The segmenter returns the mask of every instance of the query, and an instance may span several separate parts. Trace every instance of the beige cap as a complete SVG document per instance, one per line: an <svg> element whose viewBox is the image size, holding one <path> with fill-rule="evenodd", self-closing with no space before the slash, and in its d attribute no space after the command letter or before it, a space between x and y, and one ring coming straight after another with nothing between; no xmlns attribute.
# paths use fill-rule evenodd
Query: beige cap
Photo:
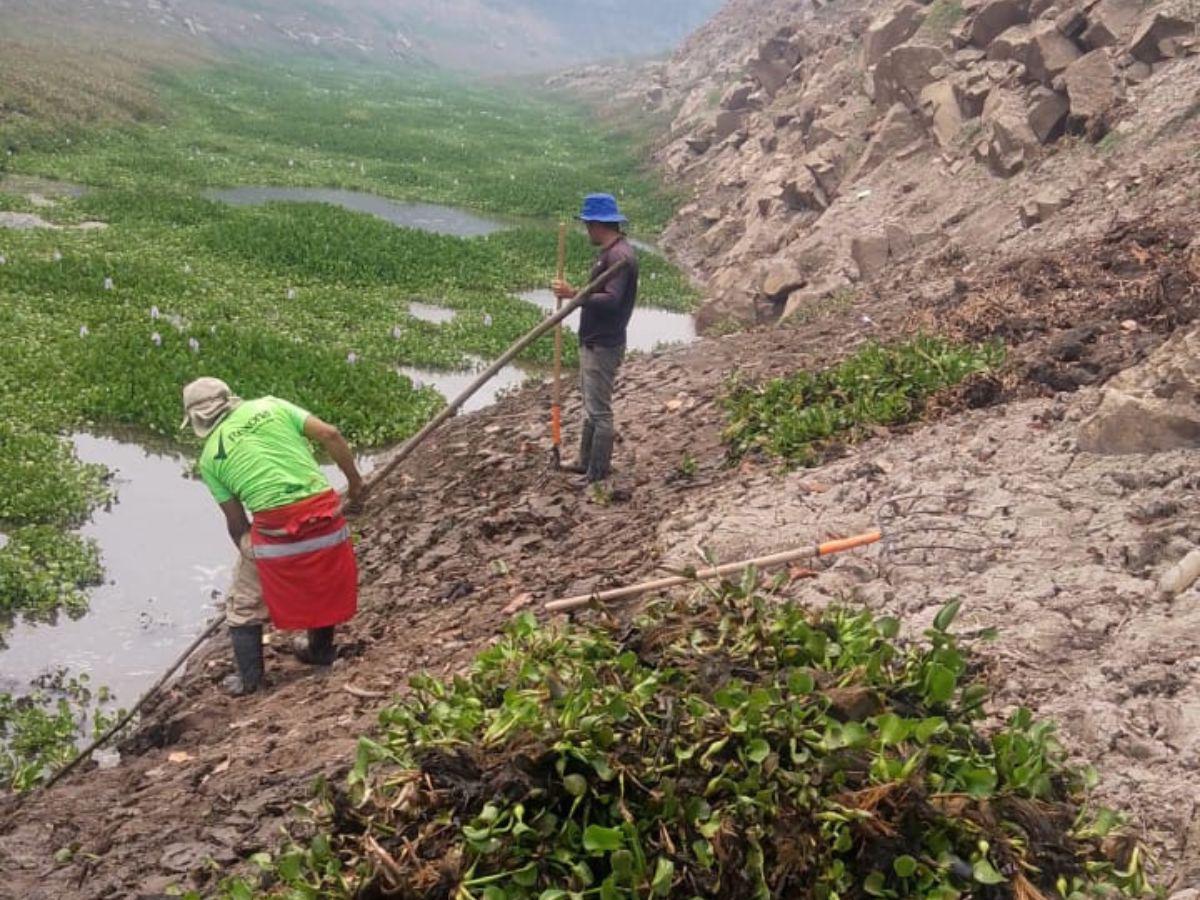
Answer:
<svg viewBox="0 0 1200 900"><path fill-rule="evenodd" d="M241 399L233 395L228 385L222 380L211 377L202 377L188 384L183 391L183 403L186 415L180 427L184 428L190 425L198 437L207 437L225 415L242 403Z"/></svg>

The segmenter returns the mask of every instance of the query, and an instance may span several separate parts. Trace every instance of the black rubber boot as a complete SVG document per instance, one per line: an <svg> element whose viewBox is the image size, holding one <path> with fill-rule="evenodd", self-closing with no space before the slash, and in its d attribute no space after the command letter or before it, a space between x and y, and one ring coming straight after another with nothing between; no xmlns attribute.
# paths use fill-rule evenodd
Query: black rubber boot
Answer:
<svg viewBox="0 0 1200 900"><path fill-rule="evenodd" d="M296 656L300 661L309 665L320 666L330 666L336 660L336 650L334 644L335 626L329 626L324 628L307 630L307 646L296 649Z"/></svg>
<svg viewBox="0 0 1200 900"><path fill-rule="evenodd" d="M592 455L595 429L590 420L584 422L581 434L579 453L577 460L573 463L562 466L563 471L581 475L587 473Z"/></svg>
<svg viewBox="0 0 1200 900"><path fill-rule="evenodd" d="M590 460L586 474L586 478L589 483L593 483L607 479L611 473L611 462L614 440L614 433L610 431L599 431L594 435Z"/></svg>
<svg viewBox="0 0 1200 900"><path fill-rule="evenodd" d="M260 623L242 626L230 627L229 632L237 669L237 673L228 677L224 683L225 690L233 696L243 696L255 693L262 686L264 670L262 637L264 628Z"/></svg>

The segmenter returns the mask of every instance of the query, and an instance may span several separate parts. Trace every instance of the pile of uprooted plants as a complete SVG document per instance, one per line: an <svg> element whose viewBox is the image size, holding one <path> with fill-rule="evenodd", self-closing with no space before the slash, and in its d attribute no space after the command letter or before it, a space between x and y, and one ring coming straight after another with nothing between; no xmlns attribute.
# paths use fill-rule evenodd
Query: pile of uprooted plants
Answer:
<svg viewBox="0 0 1200 900"><path fill-rule="evenodd" d="M465 900L680 897L761 898L957 897L1006 898L1137 896L1150 892L1143 849L1121 832L1117 815L1087 804L1093 773L1069 766L1052 727L1022 708L995 719L985 675L950 629L959 604L946 606L920 640L903 640L897 620L844 609L814 613L755 590L752 579L686 599L660 600L627 628L544 627L525 615L461 677L445 682L420 676L408 696L383 712L379 740L363 740L346 790L324 788L305 836L276 856L258 855L258 878L223 883L232 896L459 898Z"/></svg>

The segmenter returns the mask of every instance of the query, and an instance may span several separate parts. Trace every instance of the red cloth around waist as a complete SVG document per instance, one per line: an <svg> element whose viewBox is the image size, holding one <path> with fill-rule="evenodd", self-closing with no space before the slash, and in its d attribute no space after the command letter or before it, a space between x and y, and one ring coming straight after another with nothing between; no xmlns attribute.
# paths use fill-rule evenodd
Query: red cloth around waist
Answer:
<svg viewBox="0 0 1200 900"><path fill-rule="evenodd" d="M255 513L251 536L265 603L277 628L288 630L314 629L342 623L352 618L357 609L357 568L352 545L348 537L340 541L337 536L348 526L341 512L341 499L334 490L329 491L286 506Z"/></svg>

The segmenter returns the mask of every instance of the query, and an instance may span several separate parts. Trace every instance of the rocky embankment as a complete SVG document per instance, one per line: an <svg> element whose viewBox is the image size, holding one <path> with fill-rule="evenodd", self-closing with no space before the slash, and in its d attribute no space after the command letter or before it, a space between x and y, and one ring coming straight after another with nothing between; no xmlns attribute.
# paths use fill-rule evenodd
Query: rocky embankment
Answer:
<svg viewBox="0 0 1200 900"><path fill-rule="evenodd" d="M670 118L669 134L656 154L661 166L699 198L679 212L664 243L708 281L710 297L700 323L717 330L802 313L897 277L910 282L915 265L937 257L958 259L963 268L1099 235L1117 216L1196 203L1196 148L1200 118L1200 51L1195 3L1144 3L1139 0L940 0L800 2L737 0L692 38L672 60L638 73L651 82L626 91L622 100ZM595 70L562 80L585 86L608 75Z"/></svg>

